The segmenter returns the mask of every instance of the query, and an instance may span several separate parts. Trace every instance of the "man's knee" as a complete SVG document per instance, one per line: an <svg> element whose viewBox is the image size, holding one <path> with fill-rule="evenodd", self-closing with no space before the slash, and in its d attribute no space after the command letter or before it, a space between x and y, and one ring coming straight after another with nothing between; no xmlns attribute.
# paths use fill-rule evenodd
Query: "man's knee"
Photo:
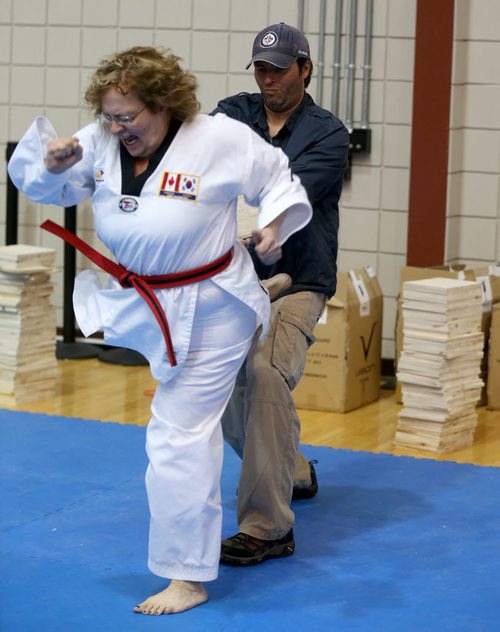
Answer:
<svg viewBox="0 0 500 632"><path fill-rule="evenodd" d="M247 375L247 385L246 398L250 401L255 398L268 400L277 394L282 387L286 385L285 378L277 367L270 361L261 358L260 360L252 363L249 367L250 369Z"/></svg>

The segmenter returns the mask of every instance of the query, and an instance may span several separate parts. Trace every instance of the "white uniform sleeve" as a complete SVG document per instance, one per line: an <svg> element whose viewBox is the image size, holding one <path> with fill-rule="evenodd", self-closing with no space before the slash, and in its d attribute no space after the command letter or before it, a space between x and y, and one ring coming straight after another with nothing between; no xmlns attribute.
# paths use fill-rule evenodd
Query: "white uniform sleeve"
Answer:
<svg viewBox="0 0 500 632"><path fill-rule="evenodd" d="M48 142L58 136L49 121L44 117L37 117L33 123L19 142L8 164L8 173L15 186L33 201L67 207L77 204L92 195L94 191L94 183L92 166L95 141L96 124L91 124L76 134L83 147L83 158L74 166L60 174L53 174L46 170L45 163L45 157Z"/></svg>
<svg viewBox="0 0 500 632"><path fill-rule="evenodd" d="M312 217L312 209L307 194L298 177L291 172L288 158L282 150L270 145L248 127L249 137L247 158L248 162L246 172L248 176L243 194L248 203L255 206L259 206L258 227L263 228L286 210L288 210L279 232L278 240L282 245L289 236L304 227Z"/></svg>

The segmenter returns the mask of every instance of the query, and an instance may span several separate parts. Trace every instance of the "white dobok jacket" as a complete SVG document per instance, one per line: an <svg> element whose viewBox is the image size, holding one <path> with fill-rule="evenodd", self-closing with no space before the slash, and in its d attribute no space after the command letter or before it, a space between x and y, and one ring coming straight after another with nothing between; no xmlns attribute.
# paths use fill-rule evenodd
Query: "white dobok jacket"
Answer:
<svg viewBox="0 0 500 632"><path fill-rule="evenodd" d="M247 203L259 207L258 227L263 228L288 208L279 236L280 244L309 222L312 213L307 195L298 178L291 173L285 153L268 144L243 124L221 115L211 117L200 113L192 121L183 123L153 174L147 180L139 196L123 194L119 139L96 121L75 133L83 149L83 160L59 175L46 171L44 160L47 143L57 136L50 122L44 117L38 117L20 141L8 165L9 174L15 185L33 201L69 207L91 196L96 234L118 262L132 272L142 275L161 275L199 267L218 258L234 246L234 256L230 266L210 280L251 307L257 315L257 323L266 328L270 309L269 298L257 280L250 256L237 238L237 197L243 195ZM155 379L166 382L183 366L189 345L198 292L198 283L177 288L155 290L168 319L178 365L171 367L166 356L162 333L148 306L133 288L122 288L116 280L109 276L103 288L95 270L83 270L75 281L74 304L78 324L86 336L101 328L108 343L135 349L147 357Z"/></svg>

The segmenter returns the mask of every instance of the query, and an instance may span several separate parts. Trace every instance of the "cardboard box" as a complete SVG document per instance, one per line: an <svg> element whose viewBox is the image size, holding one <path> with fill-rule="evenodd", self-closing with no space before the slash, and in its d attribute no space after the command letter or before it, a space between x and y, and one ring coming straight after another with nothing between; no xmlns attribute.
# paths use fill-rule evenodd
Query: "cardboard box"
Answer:
<svg viewBox="0 0 500 632"><path fill-rule="evenodd" d="M483 299L483 313L481 326L484 336L484 353L481 365L481 378L485 384L478 405L485 405L487 400L488 362L488 346L491 318L491 309L494 304L500 302L500 271L497 265L473 269L469 269L462 265L455 266L439 266L430 268L407 266L402 268L400 274L400 289L405 281L409 281L439 277L443 277L477 281L481 283ZM403 323L401 299L398 299L395 338L395 374L397 370L397 365L402 348L403 340ZM397 381L396 390L396 402L402 403L401 385Z"/></svg>
<svg viewBox="0 0 500 632"><path fill-rule="evenodd" d="M500 303L493 305L492 313L490 334L488 356L488 372L487 395L487 408L491 410L500 410Z"/></svg>
<svg viewBox="0 0 500 632"><path fill-rule="evenodd" d="M373 270L368 268L338 273L336 294L327 304L325 311L314 331L316 341L309 350L303 376L293 393L296 408L337 412L345 412L360 407L378 399L380 390L383 299L380 286Z"/></svg>
<svg viewBox="0 0 500 632"><path fill-rule="evenodd" d="M478 268L473 269L474 279L481 284L482 296L482 304L483 308L481 328L484 336L484 352L481 364L481 371L480 376L484 383L479 404L480 405L488 404L488 391L489 371L488 369L489 355L490 333L492 320L492 310L494 305L500 301L500 272L497 267L493 266Z"/></svg>

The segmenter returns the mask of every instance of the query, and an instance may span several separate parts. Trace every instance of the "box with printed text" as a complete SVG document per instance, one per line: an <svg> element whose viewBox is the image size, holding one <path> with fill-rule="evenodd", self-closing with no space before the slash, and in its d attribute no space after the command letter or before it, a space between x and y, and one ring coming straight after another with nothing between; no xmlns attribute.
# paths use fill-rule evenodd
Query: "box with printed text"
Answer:
<svg viewBox="0 0 500 632"><path fill-rule="evenodd" d="M383 299L381 289L373 269L368 267L348 272L339 272L337 276L337 290L335 296L327 302L324 314L316 326L314 333L316 340L309 351L303 376L293 393L296 408L337 412L346 412L365 405L378 399L380 390Z"/></svg>
<svg viewBox="0 0 500 632"><path fill-rule="evenodd" d="M487 395L487 408L491 410L500 410L500 303L493 305L492 313L490 335L488 355L488 372Z"/></svg>

